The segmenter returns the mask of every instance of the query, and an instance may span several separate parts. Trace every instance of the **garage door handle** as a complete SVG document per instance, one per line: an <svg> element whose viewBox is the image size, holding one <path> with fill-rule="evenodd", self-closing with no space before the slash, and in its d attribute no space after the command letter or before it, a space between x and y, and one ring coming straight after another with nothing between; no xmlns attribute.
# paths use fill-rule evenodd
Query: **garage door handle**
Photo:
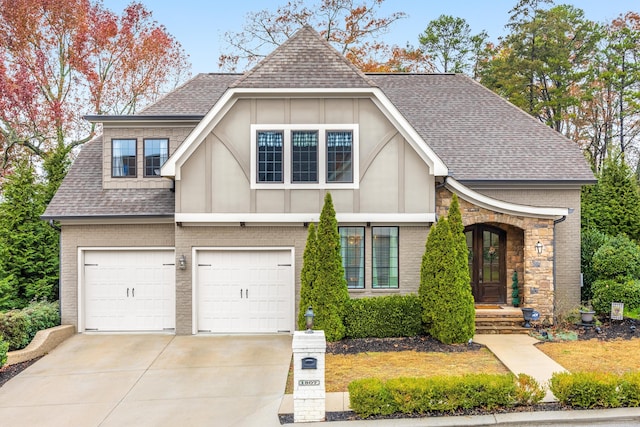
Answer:
<svg viewBox="0 0 640 427"><path fill-rule="evenodd" d="M243 291L241 288L240 292L241 300L243 297Z"/></svg>
<svg viewBox="0 0 640 427"><path fill-rule="evenodd" d="M127 288L127 299L129 296L129 288Z"/></svg>
<svg viewBox="0 0 640 427"><path fill-rule="evenodd" d="M245 290L245 295L248 300L248 289Z"/></svg>
<svg viewBox="0 0 640 427"><path fill-rule="evenodd" d="M132 288L132 297L135 297L135 288Z"/></svg>

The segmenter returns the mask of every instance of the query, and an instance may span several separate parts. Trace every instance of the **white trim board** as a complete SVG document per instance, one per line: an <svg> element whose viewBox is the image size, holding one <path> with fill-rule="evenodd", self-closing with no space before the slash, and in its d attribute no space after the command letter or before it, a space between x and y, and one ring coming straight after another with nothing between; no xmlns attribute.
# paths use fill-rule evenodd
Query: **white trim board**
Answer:
<svg viewBox="0 0 640 427"><path fill-rule="evenodd" d="M308 223L319 223L320 213L176 213L175 221L184 225L195 225L199 224L206 225L237 225L244 222L246 225L279 224L277 225ZM436 219L435 213L337 213L336 218L339 223L361 223L418 224L433 223Z"/></svg>

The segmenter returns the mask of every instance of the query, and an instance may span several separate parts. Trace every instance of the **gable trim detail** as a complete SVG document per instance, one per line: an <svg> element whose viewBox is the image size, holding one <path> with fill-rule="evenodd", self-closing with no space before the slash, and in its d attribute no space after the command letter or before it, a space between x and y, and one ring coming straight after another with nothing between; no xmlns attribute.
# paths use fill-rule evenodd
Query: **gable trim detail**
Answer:
<svg viewBox="0 0 640 427"><path fill-rule="evenodd" d="M430 168L433 176L448 176L448 167L418 134L395 106L379 88L265 88L261 89L231 88L223 95L167 161L161 169L161 176L180 180L180 167L189 157L240 97L246 97L252 95L280 95L297 96L331 95L369 97L384 115L400 132L403 136Z"/></svg>
<svg viewBox="0 0 640 427"><path fill-rule="evenodd" d="M446 188L468 202L480 207L490 210L510 215L552 219L570 214L572 210L567 208L539 207L512 203L499 200L479 193L463 185L451 177L446 177L444 184Z"/></svg>

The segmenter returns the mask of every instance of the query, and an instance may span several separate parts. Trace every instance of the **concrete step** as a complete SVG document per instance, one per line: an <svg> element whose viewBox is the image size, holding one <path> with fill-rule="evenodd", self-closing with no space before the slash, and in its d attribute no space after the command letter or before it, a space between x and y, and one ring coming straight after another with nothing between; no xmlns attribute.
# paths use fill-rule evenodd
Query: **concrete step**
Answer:
<svg viewBox="0 0 640 427"><path fill-rule="evenodd" d="M475 317L476 331L479 334L496 334L500 333L509 334L527 334L529 329L522 327L524 320L521 311L516 308L507 307L499 309L476 309L476 319Z"/></svg>
<svg viewBox="0 0 640 427"><path fill-rule="evenodd" d="M510 325L498 325L480 326L476 325L476 334L528 334L531 329L520 326Z"/></svg>

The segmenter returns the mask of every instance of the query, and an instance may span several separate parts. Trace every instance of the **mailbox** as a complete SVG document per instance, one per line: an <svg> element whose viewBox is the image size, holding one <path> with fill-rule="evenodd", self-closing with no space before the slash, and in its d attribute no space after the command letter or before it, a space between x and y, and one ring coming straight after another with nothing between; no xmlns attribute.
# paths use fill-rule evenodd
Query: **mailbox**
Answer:
<svg viewBox="0 0 640 427"><path fill-rule="evenodd" d="M302 358L302 364L301 369L317 369L317 359L313 357L305 357L307 358Z"/></svg>

